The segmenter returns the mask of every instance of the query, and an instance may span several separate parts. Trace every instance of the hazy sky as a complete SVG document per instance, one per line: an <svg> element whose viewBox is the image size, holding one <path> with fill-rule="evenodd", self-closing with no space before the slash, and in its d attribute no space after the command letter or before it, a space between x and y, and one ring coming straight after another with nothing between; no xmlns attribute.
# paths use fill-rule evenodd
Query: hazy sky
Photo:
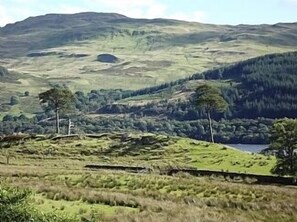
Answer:
<svg viewBox="0 0 297 222"><path fill-rule="evenodd" d="M223 24L255 24L285 22L297 22L297 0L0 0L0 26L22 20L30 16L42 15L49 13L73 13L89 11L102 12L114 12L135 18L170 18L208 23Z"/></svg>

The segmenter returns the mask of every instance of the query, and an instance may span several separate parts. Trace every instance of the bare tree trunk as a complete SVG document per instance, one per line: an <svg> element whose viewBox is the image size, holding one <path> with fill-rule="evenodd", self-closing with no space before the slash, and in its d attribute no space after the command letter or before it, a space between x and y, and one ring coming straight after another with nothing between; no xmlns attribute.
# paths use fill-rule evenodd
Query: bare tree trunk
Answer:
<svg viewBox="0 0 297 222"><path fill-rule="evenodd" d="M68 131L67 135L71 135L71 119L68 119Z"/></svg>
<svg viewBox="0 0 297 222"><path fill-rule="evenodd" d="M213 131L212 126L212 122L211 118L210 111L207 111L208 120L209 124L210 136L210 140L213 144L214 142Z"/></svg>
<svg viewBox="0 0 297 222"><path fill-rule="evenodd" d="M60 109L56 108L56 133L59 134L60 133L59 120L59 110Z"/></svg>

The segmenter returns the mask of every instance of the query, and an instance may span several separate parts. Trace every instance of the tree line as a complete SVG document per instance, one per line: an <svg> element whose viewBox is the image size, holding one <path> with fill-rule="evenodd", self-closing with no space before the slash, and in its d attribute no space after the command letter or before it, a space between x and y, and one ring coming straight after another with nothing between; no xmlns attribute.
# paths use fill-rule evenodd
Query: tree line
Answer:
<svg viewBox="0 0 297 222"><path fill-rule="evenodd" d="M122 98L126 98L147 95L158 95L161 93L171 93L179 91L193 91L193 89L189 89L188 85L189 81L205 79L203 80L229 81L229 85L225 86L221 88L224 98L230 105L222 115L215 114L215 118L225 118L229 119L238 118L281 118L286 117L297 118L297 51L292 53L274 54L252 59L229 66L193 75L193 76L157 86L131 92L123 92ZM181 121L207 117L206 112L199 112L191 101L170 102L165 99L157 104L152 103L141 107L136 107L118 104L108 104L100 108L97 112L104 113L126 113L135 112L141 115L159 115L161 113L171 119L177 119Z"/></svg>
<svg viewBox="0 0 297 222"><path fill-rule="evenodd" d="M195 92L188 100L172 101L163 99L157 103L149 103L145 105L137 106L125 105L117 102L123 99L143 95L155 95L165 93L172 94L177 91L194 92L187 84L191 81L204 79L208 80L229 81L229 85L224 84L220 89L223 97L229 105L223 112L212 112L214 123L218 123L218 127L214 124L214 130L219 138L214 138L221 142L228 142L235 141L233 130L219 131L219 125L225 125L229 121L228 125L241 122L243 130L236 130L241 133L236 141L250 143L252 139L248 139L252 134L255 142L266 143L269 136L267 129L273 124L271 119L287 117L296 118L297 112L296 89L296 70L297 52L264 56L217 69L195 74L190 77L148 88L134 91L117 89L109 90L92 90L88 93L77 91L73 96L75 109L81 116L75 117L82 132L100 132L101 128L97 123L107 124L109 128L105 130L126 129L154 132L164 131L168 134L187 136L193 138L205 138L205 136L193 122L201 123L208 119L207 109L198 109L194 102ZM0 125L0 133L5 134L16 131L37 132L52 132L50 126L54 123L43 121L58 114L52 109L45 109L45 112L37 114L34 118L29 120L23 115L16 117L9 115L4 116L3 121ZM89 125L79 124L87 119L82 115L92 113L103 114L117 114L105 119L98 118L87 120ZM258 123L251 128L247 127L246 123L250 119ZM69 113L60 113L62 119L69 118ZM128 118L117 118L119 113ZM263 130L264 135L258 133L259 129ZM210 127L202 124L205 130ZM65 120L60 123L64 128ZM13 97L11 102L18 101ZM183 129L178 131L177 125ZM152 126L147 129L144 125Z"/></svg>

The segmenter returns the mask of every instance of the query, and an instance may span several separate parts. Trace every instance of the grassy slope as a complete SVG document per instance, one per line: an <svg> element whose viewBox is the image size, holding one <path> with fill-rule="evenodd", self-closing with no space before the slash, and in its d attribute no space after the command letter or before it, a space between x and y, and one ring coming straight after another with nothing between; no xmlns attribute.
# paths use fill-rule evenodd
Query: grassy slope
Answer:
<svg viewBox="0 0 297 222"><path fill-rule="evenodd" d="M253 155L227 148L220 145L213 145L203 142L180 138L168 138L163 136L143 135L109 135L100 139L83 139L52 141L53 140L28 141L24 144L8 149L10 152L17 151L16 158L11 159L11 165L3 165L5 157L1 156L0 170L1 180L12 185L31 188L36 192L34 203L40 210L46 212L53 211L74 215L81 219L90 219L93 215L97 221L155 221L156 217L160 221L218 221L223 219L229 221L294 221L296 206L296 189L286 187L264 186L231 183L217 178L197 178L182 174L175 177L169 177L156 174L133 174L121 172L105 171L90 171L82 168L86 163L121 163L137 165L162 165L166 164L177 165L197 166L202 168L225 169L250 172L267 173L275 160L258 155ZM255 162L253 166L244 168L242 166L246 161ZM259 167L260 160L269 164ZM219 158L223 159L221 164L217 163ZM232 165L235 160L240 164Z"/></svg>
<svg viewBox="0 0 297 222"><path fill-rule="evenodd" d="M179 84L170 88L165 88L154 93L135 96L130 97L116 101L115 103L119 104L123 104L133 106L141 106L145 104L151 103L153 102L157 104L162 102L162 101L166 100L170 102L174 102L178 103L180 101L189 101L190 96L194 93L195 90L199 85L207 83L218 87L226 88L230 87L230 80L192 80L188 81L184 82L186 83ZM236 83L232 82L232 86L234 86L239 83ZM180 89L183 88L185 89Z"/></svg>
<svg viewBox="0 0 297 222"><path fill-rule="evenodd" d="M71 44L62 47L49 49L51 51L62 52L68 55L80 53L88 54L89 56L81 58L72 58L62 57L55 55L39 57L23 57L9 60L7 67L16 71L33 75L49 83L64 83L70 86L74 90L88 90L102 88L114 88L137 89L162 83L188 76L194 73L217 67L223 64L230 63L270 53L290 51L296 49L295 46L273 45L267 46L256 41L244 40L238 39L231 42L221 42L217 40L218 33L214 34L213 39L203 42L198 41L191 43L186 42L177 45L166 41L158 43L159 47L154 47L154 43L147 41L156 27L149 27L147 33L142 36L132 36L128 34L117 36L98 37L98 38ZM96 62L96 56L102 53L110 53L115 55L122 60L119 64L108 64ZM162 35L167 36L183 34L184 27L176 26L172 35L170 27L164 29ZM199 27L192 27L189 32L200 32ZM132 28L130 32L134 32Z"/></svg>
<svg viewBox="0 0 297 222"><path fill-rule="evenodd" d="M213 145L206 142L192 140L185 138L161 136L163 135L156 136L152 134L139 134L123 135L120 134L116 135L108 135L98 139L76 139L56 141L48 140L34 141L26 142L24 146L15 147L12 151L22 155L21 162L25 162L33 157L39 162L40 157L46 161L48 166L59 165L57 166L66 167L69 161L70 167L73 167L72 159L83 160L78 166L79 167L87 163L98 162L134 165L143 165L163 167L168 166L178 166L195 167L200 169L225 170L236 172L242 172L262 174L270 174L270 170L275 163L275 158L265 156L258 154L252 154L244 152L222 145L217 144ZM65 159L60 164L56 161L61 159Z"/></svg>
<svg viewBox="0 0 297 222"><path fill-rule="evenodd" d="M248 97L253 102L253 96L260 92L256 90L252 90L247 86L247 82L243 77L248 76L247 72L251 72L251 67L256 67L252 74L257 76L255 80L259 85L263 84L261 81L267 82L272 81L279 82L279 73L283 74L286 80L282 80L284 84L293 84L290 76L294 77L294 68L290 67L296 60L297 51L296 52L273 54L271 54L254 58L236 63L229 66L224 66L224 68L215 69L204 72L206 80L199 79L195 80L186 80L180 83L176 83L173 87L169 86L167 88L156 90L146 94L125 98L116 102L120 104L135 105L140 105L152 102L159 103L163 100L178 102L179 98L183 101L188 100L190 95L194 92L198 85L205 83L213 85L220 88L225 88L235 87L241 91L246 90L246 94L253 95ZM263 70L270 70L270 77L261 79L260 77L264 75ZM218 71L221 72L222 78L213 80L214 76ZM277 70L275 70L276 63L282 67ZM268 90L270 86L264 86L264 90ZM290 92L289 95L293 96L294 92ZM272 95L270 100L275 100ZM243 100L239 100L241 103Z"/></svg>
<svg viewBox="0 0 297 222"><path fill-rule="evenodd" d="M9 95L16 94L29 90L33 97L48 87L52 83L66 84L74 91L79 90L88 91L92 89L111 88L137 89L178 79L192 74L223 65L269 53L282 52L296 50L296 24L279 24L271 26L222 26L167 20L141 20L129 19L118 15L108 14L85 13L61 17L60 15L49 15L32 18L0 29L0 43L4 47L0 53L3 58L0 64L10 69L22 73L19 80L21 84L6 84L6 82L0 82L0 89L5 92L0 98L1 103L8 101ZM120 63L114 64L108 64L95 61L97 55L103 53L110 53L115 55L120 59ZM45 52L55 52L55 55L29 57L25 55L31 50L37 50ZM76 58L72 56L81 53L89 56Z"/></svg>
<svg viewBox="0 0 297 222"><path fill-rule="evenodd" d="M92 204L85 202L77 200L78 201L69 201L61 199L62 200L55 200L49 199L45 197L38 193L35 197L34 201L38 208L40 210L45 213L55 212L59 214L64 214L66 213L70 215L82 215L82 216L91 214L93 212L100 212L103 214L109 215L113 215L117 213L118 212L124 211L129 212L135 212L138 210L137 209L126 207L117 206L113 206L101 204Z"/></svg>

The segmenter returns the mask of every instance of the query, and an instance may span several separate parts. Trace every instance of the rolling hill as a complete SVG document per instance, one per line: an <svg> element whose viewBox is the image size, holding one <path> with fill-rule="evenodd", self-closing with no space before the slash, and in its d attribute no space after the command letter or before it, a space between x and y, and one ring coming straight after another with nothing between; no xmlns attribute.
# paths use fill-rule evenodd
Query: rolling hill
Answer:
<svg viewBox="0 0 297 222"><path fill-rule="evenodd" d="M296 89L297 83L297 68L296 64L297 58L297 52L288 52L290 53L272 54L263 56L243 61L227 66L192 75L193 76L168 83L159 86L138 90L123 96L124 98L115 102L114 105L101 108L98 112L125 113L125 109L127 113L149 113L152 115L166 115L170 118L182 120L193 120L203 117L203 114L197 112L197 108L193 107L190 101L197 86L206 83L213 84L221 88L225 98L229 103L229 109L224 116L226 118L246 118L250 119L259 118L282 118L286 117L293 118L297 118L297 93ZM154 105L158 105L157 109ZM178 116L175 112L179 112ZM120 110L117 106L121 107Z"/></svg>
<svg viewBox="0 0 297 222"><path fill-rule="evenodd" d="M296 118L297 110L297 99L296 95L297 75L296 70L297 52L290 53L273 54L255 58L224 67L196 74L190 77L153 87L147 88L132 92L123 92L113 104L100 105L96 115L89 115L99 120L100 124L108 127L109 130L116 130L117 128L138 130L146 132L158 132L189 137L199 139L207 139L207 122L202 120L207 118L203 110L195 106L193 102L195 90L197 86L205 83L212 84L221 88L223 94L229 105L228 109L224 114L216 113L213 114L213 118L218 121L214 124L216 135L216 140L225 143L267 143L269 140L269 128L275 118ZM100 129L99 124L96 129ZM131 117L129 121L127 117Z"/></svg>
<svg viewBox="0 0 297 222"><path fill-rule="evenodd" d="M288 24L282 23L271 25L249 25L227 26L196 23L164 19L133 19L119 14L86 12L77 14L51 14L34 17L0 28L0 51L1 65L10 70L25 74L19 80L20 84L16 84L4 87L6 91L12 94L25 91L29 86L32 94L36 94L51 84L66 84L73 90L88 91L92 89L106 88L139 89L145 87L156 85L181 78L213 68L265 54L297 50L297 23ZM109 63L97 61L97 57L102 54L108 54L118 59L116 63Z"/></svg>

